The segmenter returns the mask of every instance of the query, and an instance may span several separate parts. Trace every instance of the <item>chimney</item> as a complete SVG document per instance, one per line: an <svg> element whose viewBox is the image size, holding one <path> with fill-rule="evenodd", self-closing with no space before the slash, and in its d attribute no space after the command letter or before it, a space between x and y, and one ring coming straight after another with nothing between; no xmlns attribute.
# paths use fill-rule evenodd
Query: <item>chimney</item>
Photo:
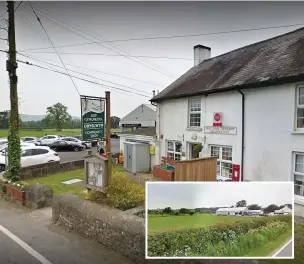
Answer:
<svg viewBox="0 0 304 264"><path fill-rule="evenodd" d="M153 99L155 96L155 90L152 91L153 95Z"/></svg>
<svg viewBox="0 0 304 264"><path fill-rule="evenodd" d="M211 58L211 48L201 45L198 45L194 46L194 66L196 66L205 60Z"/></svg>

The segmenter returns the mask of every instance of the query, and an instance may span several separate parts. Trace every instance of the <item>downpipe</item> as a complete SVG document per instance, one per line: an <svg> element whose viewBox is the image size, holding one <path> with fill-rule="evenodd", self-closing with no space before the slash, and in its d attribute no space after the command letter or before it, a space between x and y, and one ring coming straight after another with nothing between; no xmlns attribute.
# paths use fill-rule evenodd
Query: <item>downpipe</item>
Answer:
<svg viewBox="0 0 304 264"><path fill-rule="evenodd" d="M241 94L242 98L242 130L242 137L241 142L242 146L241 161L241 181L244 181L244 175L243 177L244 171L244 148L245 148L244 144L245 134L244 136L245 126L244 127L245 119L245 97L244 93L240 90L236 90Z"/></svg>

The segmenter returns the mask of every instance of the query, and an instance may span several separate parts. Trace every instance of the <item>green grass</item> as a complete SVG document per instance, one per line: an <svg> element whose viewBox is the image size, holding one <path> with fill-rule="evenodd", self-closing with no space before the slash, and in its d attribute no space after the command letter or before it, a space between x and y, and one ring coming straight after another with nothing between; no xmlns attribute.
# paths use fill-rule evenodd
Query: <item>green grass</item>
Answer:
<svg viewBox="0 0 304 264"><path fill-rule="evenodd" d="M191 216L187 215L173 216L149 215L148 220L148 232L150 233L179 230L186 228L198 228L210 226L214 225L218 223L227 222L234 222L238 220L244 221L248 221L253 219L251 217L223 216L218 216L206 214L196 214Z"/></svg>
<svg viewBox="0 0 304 264"><path fill-rule="evenodd" d="M35 178L25 181L25 182L29 184L38 183L43 184L47 186L52 187L54 191L54 196L55 194L64 193L68 193L77 195L83 198L86 196L85 190L84 183L85 178L84 169L78 169L80 170L76 170L65 172L63 172L43 177L39 178ZM119 166L113 165L112 170L112 174L114 175L116 173L123 172L124 170L122 166ZM67 181L72 179L80 179L84 181L77 183L69 185L64 184L61 182Z"/></svg>
<svg viewBox="0 0 304 264"><path fill-rule="evenodd" d="M84 180L84 170L82 169L78 169L80 170L76 170L65 172L55 174L44 177L38 178L34 178L26 181L26 183L30 184L37 183L43 184L47 186L52 187L54 191L54 194L65 193L75 194L80 196L84 198L86 194L83 192L85 188L84 187L84 182L68 185L61 183L72 179L79 179Z"/></svg>
<svg viewBox="0 0 304 264"><path fill-rule="evenodd" d="M268 254L272 252L275 253L274 251L279 248L283 245L289 240L290 240L292 236L292 232L290 229L289 231L279 236L276 240L272 241L269 242L262 247L252 251L245 257L255 257L257 256L262 257L266 257L270 255Z"/></svg>
<svg viewBox="0 0 304 264"><path fill-rule="evenodd" d="M271 264L304 264L304 225L296 224L295 223L294 248L294 254L295 258L292 260L288 260L284 259L280 260L262 260L266 263Z"/></svg>
<svg viewBox="0 0 304 264"><path fill-rule="evenodd" d="M56 129L47 129L40 131L33 129L31 130L20 130L20 137L32 136L33 137L43 137L46 133L50 135L55 134L55 135L58 134L70 136L76 136L81 134L81 129L65 129L61 131L56 131ZM4 138L7 137L8 133L8 130L0 130L0 138ZM119 128L115 128L110 130L113 132L119 132L120 130Z"/></svg>

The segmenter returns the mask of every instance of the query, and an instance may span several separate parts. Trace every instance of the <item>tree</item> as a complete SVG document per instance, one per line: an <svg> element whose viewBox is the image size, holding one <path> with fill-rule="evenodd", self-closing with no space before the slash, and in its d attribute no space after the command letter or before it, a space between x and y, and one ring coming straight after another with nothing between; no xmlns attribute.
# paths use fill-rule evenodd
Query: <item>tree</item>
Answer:
<svg viewBox="0 0 304 264"><path fill-rule="evenodd" d="M111 119L111 128L118 128L119 127L119 123L121 119L120 118L116 116L112 116Z"/></svg>
<svg viewBox="0 0 304 264"><path fill-rule="evenodd" d="M71 117L68 113L67 110L68 108L62 104L61 103L57 103L52 106L47 107L47 111L46 116L43 122L44 123L48 123L49 125L53 125L57 130L61 130L65 124L66 125L71 119Z"/></svg>
<svg viewBox="0 0 304 264"><path fill-rule="evenodd" d="M192 210L192 209L188 211L189 215L194 215L195 214L195 210Z"/></svg>
<svg viewBox="0 0 304 264"><path fill-rule="evenodd" d="M247 204L246 200L242 200L240 201L239 201L236 203L236 207L246 207L247 205Z"/></svg>
<svg viewBox="0 0 304 264"><path fill-rule="evenodd" d="M188 210L185 208L180 208L179 212L181 213L179 214L187 214Z"/></svg>
<svg viewBox="0 0 304 264"><path fill-rule="evenodd" d="M248 208L250 210L261 210L262 207L257 204L251 204L253 205L249 205Z"/></svg>
<svg viewBox="0 0 304 264"><path fill-rule="evenodd" d="M272 204L270 205L265 208L264 209L265 214L266 213L270 213L274 212L274 211L279 209L279 206L275 205L276 204Z"/></svg>
<svg viewBox="0 0 304 264"><path fill-rule="evenodd" d="M10 112L11 111L8 110L0 112L0 129L8 129L9 125L9 120Z"/></svg>
<svg viewBox="0 0 304 264"><path fill-rule="evenodd" d="M164 208L163 212L166 214L171 214L172 210L171 207L167 207L165 208Z"/></svg>

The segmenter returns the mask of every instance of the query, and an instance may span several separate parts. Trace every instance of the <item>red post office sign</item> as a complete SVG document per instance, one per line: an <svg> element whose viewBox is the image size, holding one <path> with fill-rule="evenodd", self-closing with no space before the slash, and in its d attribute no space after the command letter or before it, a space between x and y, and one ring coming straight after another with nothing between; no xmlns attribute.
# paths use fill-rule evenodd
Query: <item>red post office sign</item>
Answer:
<svg viewBox="0 0 304 264"><path fill-rule="evenodd" d="M213 126L222 126L222 113L220 112L217 112L213 113Z"/></svg>

